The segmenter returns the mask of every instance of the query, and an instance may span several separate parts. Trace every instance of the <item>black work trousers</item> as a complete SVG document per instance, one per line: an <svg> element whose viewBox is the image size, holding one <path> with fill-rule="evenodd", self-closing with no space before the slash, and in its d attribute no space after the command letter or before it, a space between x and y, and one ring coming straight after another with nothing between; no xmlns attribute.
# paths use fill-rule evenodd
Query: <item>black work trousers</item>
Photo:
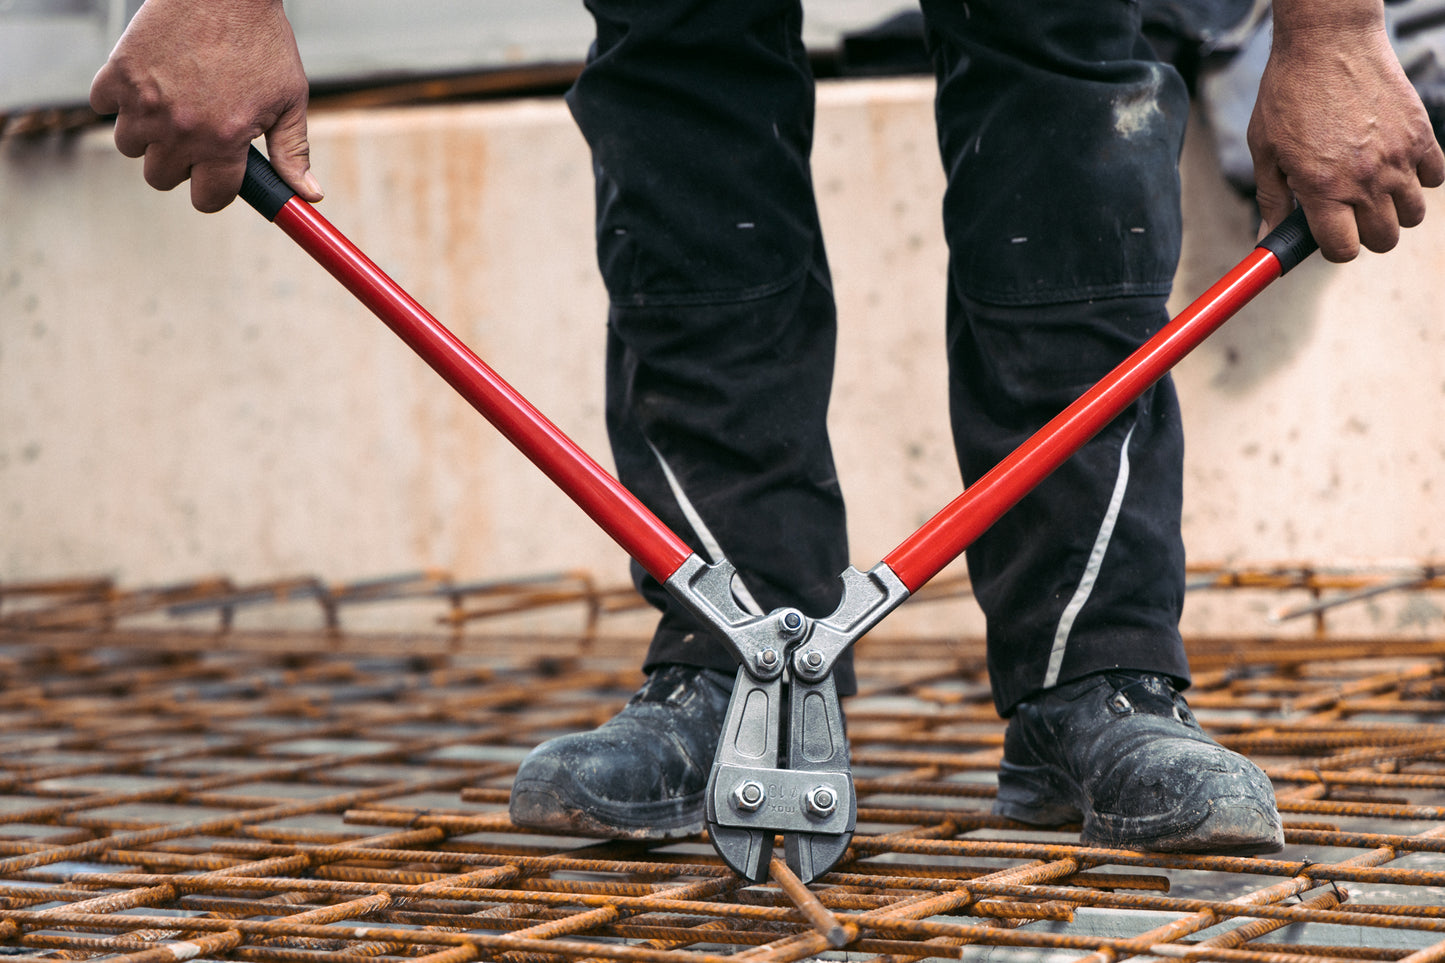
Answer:
<svg viewBox="0 0 1445 963"><path fill-rule="evenodd" d="M722 553L739 568L738 599L762 611L792 604L817 617L833 611L848 558L844 509L825 424L831 386L836 316L810 174L815 88L802 41L800 0L588 0L598 38L568 101L595 161L597 256L610 299L606 416L620 479L705 558ZM922 4L936 70L938 139L947 180L942 222L950 253L946 317L952 423L962 476L974 481L1161 326L1180 244L1178 158L1188 104L1181 78L1149 56L1140 36L1138 4L1122 0L927 0ZM994 526L966 553L975 592L987 616L990 671L996 703L1004 714L1029 693L1103 669L1122 667L1163 672L1188 683L1178 626L1183 594L1183 551L1180 535L1182 439L1176 396L1168 380L1157 385ZM732 670L732 658L635 565L638 588L663 612L645 664L679 662ZM847 659L836 670L841 692L856 685Z"/></svg>

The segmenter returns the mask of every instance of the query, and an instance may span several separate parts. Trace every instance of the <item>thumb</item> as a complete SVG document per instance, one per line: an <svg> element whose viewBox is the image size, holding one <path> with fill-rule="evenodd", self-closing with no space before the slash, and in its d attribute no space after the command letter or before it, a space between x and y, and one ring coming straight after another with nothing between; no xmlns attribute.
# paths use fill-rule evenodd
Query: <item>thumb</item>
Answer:
<svg viewBox="0 0 1445 963"><path fill-rule="evenodd" d="M279 176L305 200L312 203L321 201L325 195L310 168L310 151L307 133L307 122L305 105L300 105L287 111L265 135L268 158Z"/></svg>

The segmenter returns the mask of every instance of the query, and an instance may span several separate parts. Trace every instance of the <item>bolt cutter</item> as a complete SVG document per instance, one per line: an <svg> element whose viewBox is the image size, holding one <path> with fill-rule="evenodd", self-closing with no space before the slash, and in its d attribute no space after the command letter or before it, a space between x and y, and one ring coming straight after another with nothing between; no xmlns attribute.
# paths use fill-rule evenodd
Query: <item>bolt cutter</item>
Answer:
<svg viewBox="0 0 1445 963"><path fill-rule="evenodd" d="M816 619L788 606L760 616L744 612L732 595L734 568L726 559L703 560L623 486L539 412L288 186L253 146L240 196L279 227L370 309L567 494L637 562L728 646L740 666L707 789L706 820L711 842L728 865L751 882L765 880L777 836L783 836L786 865L806 884L829 870L844 855L855 829L857 806L840 704L832 675L833 664L844 651L960 554L993 523L1261 290L1317 249L1301 210L1297 210L1219 281L1088 391L911 535L867 573L850 567L841 574L842 598L832 615Z"/></svg>

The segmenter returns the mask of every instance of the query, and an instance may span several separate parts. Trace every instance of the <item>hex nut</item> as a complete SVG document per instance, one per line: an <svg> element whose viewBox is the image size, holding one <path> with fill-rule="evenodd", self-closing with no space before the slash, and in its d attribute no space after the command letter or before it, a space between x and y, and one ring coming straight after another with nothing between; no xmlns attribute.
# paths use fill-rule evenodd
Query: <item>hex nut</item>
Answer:
<svg viewBox="0 0 1445 963"><path fill-rule="evenodd" d="M808 814L821 818L826 818L830 816L836 811L838 802L837 797L833 790L826 786L817 786L810 790L805 797L805 806Z"/></svg>
<svg viewBox="0 0 1445 963"><path fill-rule="evenodd" d="M763 785L754 780L748 780L739 784L732 793L732 802L735 809L741 812L756 812L761 808L766 798L766 793Z"/></svg>

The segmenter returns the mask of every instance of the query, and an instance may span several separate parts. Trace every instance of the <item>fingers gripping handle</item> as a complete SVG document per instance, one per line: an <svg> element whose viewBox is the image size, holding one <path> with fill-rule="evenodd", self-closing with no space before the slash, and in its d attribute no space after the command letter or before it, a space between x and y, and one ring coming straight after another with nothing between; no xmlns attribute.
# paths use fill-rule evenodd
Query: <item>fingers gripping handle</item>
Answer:
<svg viewBox="0 0 1445 963"><path fill-rule="evenodd" d="M253 146L248 149L246 172L239 195L268 220L274 222L281 209L296 193L280 176L264 156Z"/></svg>

